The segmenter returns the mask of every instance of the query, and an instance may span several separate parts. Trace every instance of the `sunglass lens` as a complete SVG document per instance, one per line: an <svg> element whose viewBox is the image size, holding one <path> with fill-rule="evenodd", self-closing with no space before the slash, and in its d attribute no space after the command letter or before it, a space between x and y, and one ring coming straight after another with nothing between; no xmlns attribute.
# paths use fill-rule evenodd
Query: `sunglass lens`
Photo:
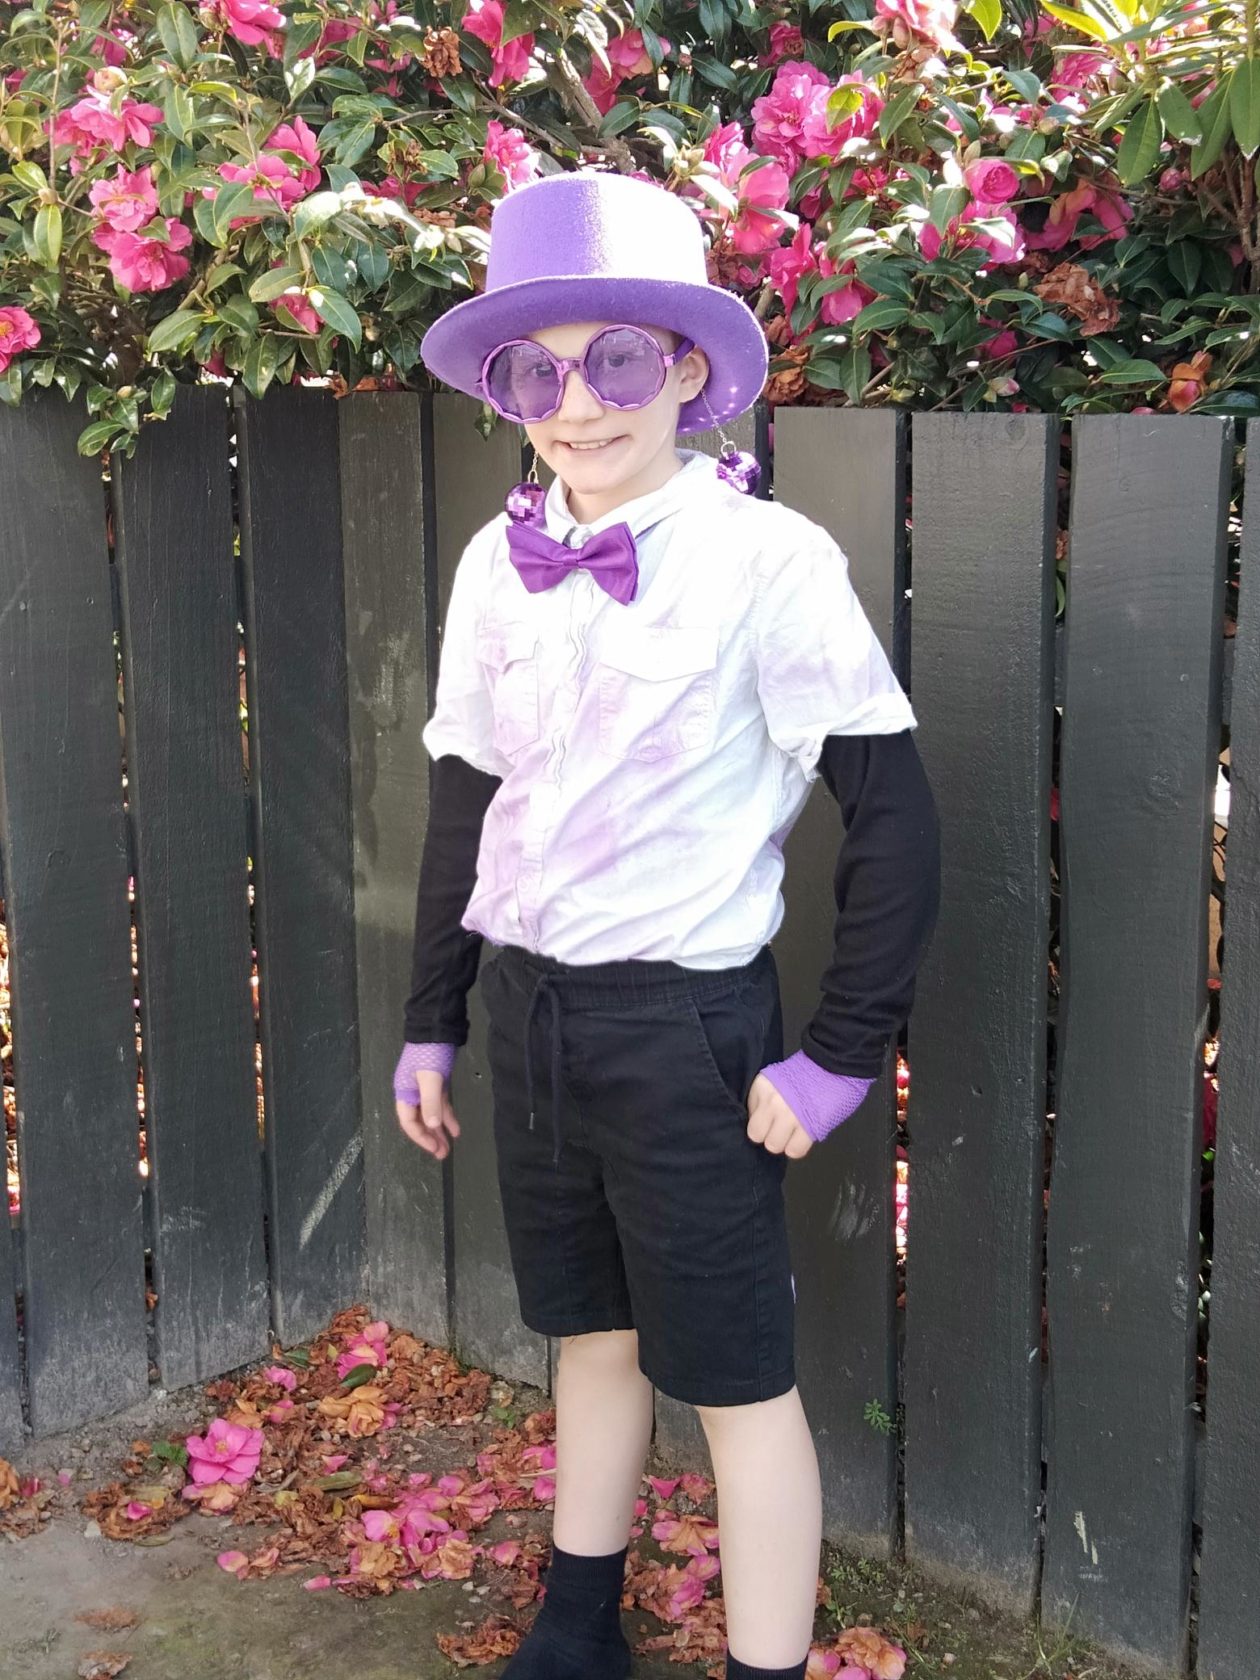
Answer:
<svg viewBox="0 0 1260 1680"><path fill-rule="evenodd" d="M587 370L590 383L599 399L623 408L642 406L651 401L660 388L664 371L662 354L656 340L649 335L633 328L615 328L598 335L588 352Z"/></svg>
<svg viewBox="0 0 1260 1680"><path fill-rule="evenodd" d="M486 376L486 390L497 406L514 419L528 421L541 418L556 406L558 382L555 366L540 346L517 342L503 346L491 361Z"/></svg>

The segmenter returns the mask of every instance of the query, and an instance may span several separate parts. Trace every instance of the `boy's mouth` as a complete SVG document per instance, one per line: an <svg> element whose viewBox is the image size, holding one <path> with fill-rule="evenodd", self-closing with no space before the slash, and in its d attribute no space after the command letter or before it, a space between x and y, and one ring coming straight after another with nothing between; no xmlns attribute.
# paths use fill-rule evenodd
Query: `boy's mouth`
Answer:
<svg viewBox="0 0 1260 1680"><path fill-rule="evenodd" d="M611 438L603 440L584 442L561 440L563 447L576 454L592 454L597 453L620 441L620 438Z"/></svg>

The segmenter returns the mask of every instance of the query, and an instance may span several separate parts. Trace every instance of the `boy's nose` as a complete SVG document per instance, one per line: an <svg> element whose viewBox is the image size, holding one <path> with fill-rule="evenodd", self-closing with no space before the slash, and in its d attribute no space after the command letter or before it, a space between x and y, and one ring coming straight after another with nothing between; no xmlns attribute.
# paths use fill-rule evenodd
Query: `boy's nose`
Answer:
<svg viewBox="0 0 1260 1680"><path fill-rule="evenodd" d="M585 381L579 369L573 368L566 373L561 405L554 418L569 420L588 419L596 417L603 411L603 405Z"/></svg>

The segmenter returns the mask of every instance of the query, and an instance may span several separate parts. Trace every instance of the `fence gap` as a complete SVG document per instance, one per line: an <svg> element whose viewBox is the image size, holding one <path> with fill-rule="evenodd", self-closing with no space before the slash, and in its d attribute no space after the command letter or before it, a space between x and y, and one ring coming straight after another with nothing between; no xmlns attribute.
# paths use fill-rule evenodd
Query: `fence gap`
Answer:
<svg viewBox="0 0 1260 1680"><path fill-rule="evenodd" d="M1046 417L938 415L914 417L914 697L920 749L935 792L942 828L942 908L934 940L920 971L910 1032L913 1219L907 1266L906 1371L906 1554L910 1560L1024 1616L1036 1603L1041 1450L1042 1186L1045 1148L1046 982L1053 677L1054 507L1059 427Z"/></svg>
<svg viewBox="0 0 1260 1680"><path fill-rule="evenodd" d="M236 668L235 602L226 394L210 385L189 391L163 426L146 428L133 459L114 461L116 552L121 593L129 815L135 851L137 949L143 1026L145 1110L159 1365L168 1389L203 1380L266 1352L269 1322L267 1273L262 1232L261 1161L256 1127L246 884L246 852Z"/></svg>
<svg viewBox="0 0 1260 1680"><path fill-rule="evenodd" d="M403 1008L409 989L417 880L429 805L429 761L421 737L435 687L436 564L433 549L432 398L415 395L360 393L338 403L354 825L354 877L369 1283L373 1312L445 1347L449 1342L445 1168L408 1139L397 1124L391 1078L403 1038Z"/></svg>
<svg viewBox="0 0 1260 1680"><path fill-rule="evenodd" d="M245 577L250 782L262 1055L266 1078L266 1177L274 1328L286 1344L302 1339L364 1293L362 1139L358 1111L358 1030L354 964L351 802L336 403L330 394L283 388L256 402L236 390L241 544Z"/></svg>
<svg viewBox="0 0 1260 1680"><path fill-rule="evenodd" d="M1223 566L1229 483L1227 423L1210 417L1088 416L1075 424L1064 687L1062 968L1064 989L1049 1226L1050 1420L1042 1620L1095 1638L1180 1672L1187 1656L1193 1468L1192 1420L1207 892L1212 802L1219 737Z"/></svg>
<svg viewBox="0 0 1260 1680"><path fill-rule="evenodd" d="M135 1042L128 929L127 870L108 558L99 462L76 454L84 409L49 391L0 414L0 503L39 514L6 521L0 544L0 838L4 848L23 1230L23 1305L32 1428L43 1436L133 1404L148 1391L140 1185L138 1173Z"/></svg>
<svg viewBox="0 0 1260 1680"><path fill-rule="evenodd" d="M1255 1513L1260 1494L1260 1344L1254 1332L1260 1304L1260 1102L1260 427L1249 423L1243 513L1243 540L1233 654L1230 742L1230 802L1220 1020L1219 1091L1214 1171L1210 1333L1208 1351L1210 1409L1207 1416L1199 1580L1198 1665L1217 1680L1250 1680L1260 1639L1260 1597L1254 1588L1260 1562Z"/></svg>
<svg viewBox="0 0 1260 1680"><path fill-rule="evenodd" d="M549 1369L547 1339L525 1328L520 1319L498 1188L490 1078L486 1054L486 1019L478 986L469 997L470 1041L459 1051L452 1082L453 1103L462 1133L445 1165L451 1176L451 1209L454 1262L453 1344L462 1360L506 1377L546 1387ZM474 423L480 406L469 398L442 394L432 400L434 484L439 489L434 511L439 627L444 627L455 568L466 544L476 531L502 510L506 492L520 477L521 454L518 428L499 423L483 441ZM394 1003L391 1016L400 1029L400 1008Z"/></svg>

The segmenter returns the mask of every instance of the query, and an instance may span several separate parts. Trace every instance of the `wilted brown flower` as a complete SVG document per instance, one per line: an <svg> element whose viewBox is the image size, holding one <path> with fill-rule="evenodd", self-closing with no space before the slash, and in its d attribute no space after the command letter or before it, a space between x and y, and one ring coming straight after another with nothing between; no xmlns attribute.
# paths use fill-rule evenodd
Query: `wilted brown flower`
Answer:
<svg viewBox="0 0 1260 1680"><path fill-rule="evenodd" d="M435 28L427 26L424 36L424 45L419 55L421 64L430 75L438 79L459 74L462 69L457 32L449 27Z"/></svg>
<svg viewBox="0 0 1260 1680"><path fill-rule="evenodd" d="M1115 326L1119 318L1120 307L1118 299L1110 296L1080 265L1066 262L1058 264L1033 290L1046 302L1066 310L1080 321L1082 337L1109 330Z"/></svg>

